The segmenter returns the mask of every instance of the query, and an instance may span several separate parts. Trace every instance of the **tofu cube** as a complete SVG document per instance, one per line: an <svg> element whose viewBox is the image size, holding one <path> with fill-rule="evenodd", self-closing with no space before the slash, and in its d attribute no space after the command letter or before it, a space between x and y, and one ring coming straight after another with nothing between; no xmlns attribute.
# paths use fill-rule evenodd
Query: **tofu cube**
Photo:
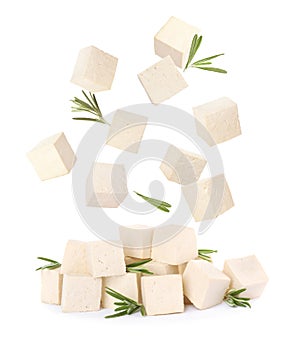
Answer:
<svg viewBox="0 0 297 350"><path fill-rule="evenodd" d="M129 227L119 226L120 235L120 239L123 244L125 256L136 257L134 258L145 259L151 257L151 249L153 234L153 228L148 226L140 225L134 225Z"/></svg>
<svg viewBox="0 0 297 350"><path fill-rule="evenodd" d="M172 145L170 145L166 154L161 164L160 168L168 180L184 185L190 184L198 180L207 162L204 158L197 154L193 153L180 149L179 149Z"/></svg>
<svg viewBox="0 0 297 350"><path fill-rule="evenodd" d="M48 269L41 270L41 300L43 303L60 305L61 303L62 288L63 280L63 276L61 273L60 267L52 270Z"/></svg>
<svg viewBox="0 0 297 350"><path fill-rule="evenodd" d="M174 225L169 225L155 229L153 239L151 256L153 260L154 260L172 265L178 265L186 262L193 259L197 256L197 241L195 232L192 228Z"/></svg>
<svg viewBox="0 0 297 350"><path fill-rule="evenodd" d="M176 94L188 86L186 82L181 74L177 69L171 57L169 55L163 59L150 67L141 73L138 74L138 77L144 88L148 96L153 104L158 104L163 102Z"/></svg>
<svg viewBox="0 0 297 350"><path fill-rule="evenodd" d="M80 50L78 56L74 69L72 77L71 82L93 93L97 92L111 89L111 88L116 70L118 59L111 55L93 46L89 46Z"/></svg>
<svg viewBox="0 0 297 350"><path fill-rule="evenodd" d="M74 153L63 132L62 132L47 138L41 142L29 152L28 151L27 156L31 162L37 174L41 180L46 180L61 176L68 174L74 165L76 158Z"/></svg>
<svg viewBox="0 0 297 350"><path fill-rule="evenodd" d="M87 264L86 251L87 243L85 242L73 240L69 240L66 245L62 262L61 267L61 273L71 275L90 275Z"/></svg>
<svg viewBox="0 0 297 350"><path fill-rule="evenodd" d="M155 315L176 313L180 313L184 311L182 277L176 273L171 275L155 276L143 276L141 279L142 301L146 311L147 315Z"/></svg>
<svg viewBox="0 0 297 350"><path fill-rule="evenodd" d="M87 206L97 207L116 208L123 202L126 197L128 193L127 186L126 173L124 165L118 164L113 164L101 163L95 162L91 170L87 180L86 187L86 198Z"/></svg>
<svg viewBox="0 0 297 350"><path fill-rule="evenodd" d="M234 205L233 199L228 185L223 173L214 177L201 180L196 183L183 187L182 190L193 217L196 222L199 221L209 220L213 219L222 214L233 207Z"/></svg>
<svg viewBox="0 0 297 350"><path fill-rule="evenodd" d="M118 276L126 274L126 266L125 264L123 248L119 246L119 243L112 244L102 240L102 241L87 242L87 258L88 270L93 277L101 277Z"/></svg>
<svg viewBox="0 0 297 350"><path fill-rule="evenodd" d="M238 289L246 288L247 290L240 295L244 297L255 298L259 297L262 293L268 281L268 278L261 265L255 255L245 257L236 259L230 259L225 261L224 268L224 273L230 277L231 281L231 288Z"/></svg>
<svg viewBox="0 0 297 350"><path fill-rule="evenodd" d="M119 300L117 300L105 292L105 287L108 287L138 302L139 301L138 284L138 274L134 273L127 273L123 276L107 277L103 278L102 301L102 308L114 308L114 302Z"/></svg>
<svg viewBox="0 0 297 350"><path fill-rule="evenodd" d="M198 28L188 24L181 20L175 17L170 17L166 23L154 37L154 42L155 54L163 58L169 55L173 60L176 65L181 68L184 68L188 59L190 49L192 41L194 35L198 33Z"/></svg>
<svg viewBox="0 0 297 350"><path fill-rule="evenodd" d="M108 138L106 144L113 147L130 152L134 153L138 152L145 128L146 128L147 118L133 113L127 112L123 110L117 110L114 115L111 126L110 126Z"/></svg>
<svg viewBox="0 0 297 350"><path fill-rule="evenodd" d="M193 304L197 309L206 309L221 303L228 288L230 283L229 277L215 267L210 263L203 260L193 260L188 263L183 275L184 294Z"/></svg>
<svg viewBox="0 0 297 350"><path fill-rule="evenodd" d="M146 269L152 272L153 272L154 275L161 275L178 274L178 266L174 265L171 265L164 263L156 261L151 261L142 266Z"/></svg>
<svg viewBox="0 0 297 350"><path fill-rule="evenodd" d="M95 278L87 276L64 275L61 306L63 312L77 312L96 311L100 310L101 297L102 285L102 278Z"/></svg>
<svg viewBox="0 0 297 350"><path fill-rule="evenodd" d="M198 136L201 132L201 125L198 125L201 123L203 127L207 130L211 138L204 140L211 146L221 143L240 135L241 133L241 129L238 115L238 111L237 104L227 97L224 97L193 108L193 113L197 120L197 128Z"/></svg>

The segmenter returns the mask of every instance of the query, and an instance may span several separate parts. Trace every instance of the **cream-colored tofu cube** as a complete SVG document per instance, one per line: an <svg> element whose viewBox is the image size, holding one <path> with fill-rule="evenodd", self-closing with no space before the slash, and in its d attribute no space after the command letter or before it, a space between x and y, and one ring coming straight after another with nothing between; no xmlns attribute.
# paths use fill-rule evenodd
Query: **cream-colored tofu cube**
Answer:
<svg viewBox="0 0 297 350"><path fill-rule="evenodd" d="M184 294L193 304L197 309L205 309L221 303L228 288L230 283L229 277L215 267L210 263L203 260L193 260L188 263L183 275Z"/></svg>
<svg viewBox="0 0 297 350"><path fill-rule="evenodd" d="M162 58L170 55L174 62L178 67L183 68L186 64L188 58L191 45L194 35L198 33L198 28L188 24L181 20L175 17L170 17L166 23L154 37L154 43L155 53Z"/></svg>
<svg viewBox="0 0 297 350"><path fill-rule="evenodd" d="M142 266L151 272L155 275L163 275L174 274L178 274L178 266L176 265L171 265L169 264L156 261L151 261Z"/></svg>
<svg viewBox="0 0 297 350"><path fill-rule="evenodd" d="M234 205L233 199L228 185L223 173L214 177L201 180L196 183L187 186L183 186L182 191L190 209L193 217L195 221L200 221L209 220L213 219L222 214L233 207Z"/></svg>
<svg viewBox="0 0 297 350"><path fill-rule="evenodd" d="M136 257L134 258L145 259L151 257L151 249L153 234L153 228L148 226L142 225L133 225L128 227L122 226L119 227L120 237L121 242L123 243L124 251L125 256Z"/></svg>
<svg viewBox="0 0 297 350"><path fill-rule="evenodd" d="M197 154L186 151L178 148L172 145L170 145L164 158L160 166L160 168L168 180L184 185L190 184L198 180L207 162L204 158Z"/></svg>
<svg viewBox="0 0 297 350"><path fill-rule="evenodd" d="M57 177L62 176L69 173L73 166L75 162L76 158L74 153L63 132L62 132L47 138L41 142L29 152L27 154L28 157L36 171L36 172L41 180L45 180Z"/></svg>
<svg viewBox="0 0 297 350"><path fill-rule="evenodd" d="M113 81L117 66L118 59L111 55L93 46L89 46L80 50L78 56L74 69L72 77L71 82L85 89L94 93L97 92L111 89Z"/></svg>
<svg viewBox="0 0 297 350"><path fill-rule="evenodd" d="M129 298L135 300L137 303L139 298L138 285L138 274L134 273L127 273L122 276L108 277L104 277L102 287L103 285L102 294L102 308L114 308L114 302L119 300L117 300L105 292L105 288L108 287L124 295Z"/></svg>
<svg viewBox="0 0 297 350"><path fill-rule="evenodd" d="M109 130L109 133L106 144L113 147L130 152L134 153L138 152L145 128L146 128L147 118L139 115L122 110L117 110L113 117L112 123Z"/></svg>
<svg viewBox="0 0 297 350"><path fill-rule="evenodd" d="M146 311L147 315L156 315L176 313L180 313L184 311L183 292L182 277L178 274L170 274L172 275L154 276L143 276L141 279L142 301Z"/></svg>
<svg viewBox="0 0 297 350"><path fill-rule="evenodd" d="M97 207L116 208L122 203L128 194L127 185L126 173L124 165L119 164L115 164L101 163L95 162L89 174L86 185L86 198L87 206Z"/></svg>
<svg viewBox="0 0 297 350"><path fill-rule="evenodd" d="M246 288L246 291L240 294L244 297L255 298L259 297L262 293L268 281L268 278L260 263L254 254L246 257L235 259L230 259L225 261L224 268L224 273L231 278L231 288L238 289Z"/></svg>
<svg viewBox="0 0 297 350"><path fill-rule="evenodd" d="M62 262L61 267L61 273L71 275L90 275L88 269L86 255L86 251L87 243L85 242L73 240L69 240L66 245Z"/></svg>
<svg viewBox="0 0 297 350"><path fill-rule="evenodd" d="M144 88L148 96L153 104L157 104L161 103L170 98L188 86L186 82L181 74L176 67L171 57L168 56L151 66L141 73L138 74L138 77Z"/></svg>
<svg viewBox="0 0 297 350"><path fill-rule="evenodd" d="M63 276L60 271L60 267L56 269L47 269L41 270L41 300L43 303L60 305L61 303L62 288L63 280Z"/></svg>
<svg viewBox="0 0 297 350"><path fill-rule="evenodd" d="M210 136L210 138L204 138L207 143L211 146L216 144L221 143L240 135L241 133L241 129L238 115L238 111L237 104L227 97L224 97L193 108L193 113L197 120L197 128L198 136L201 132L201 125L206 129Z"/></svg>
<svg viewBox="0 0 297 350"><path fill-rule="evenodd" d="M64 275L63 284L61 307L63 312L77 312L96 311L100 310L101 297L102 287L102 278L95 278L88 276Z"/></svg>
<svg viewBox="0 0 297 350"><path fill-rule="evenodd" d="M153 260L154 260L172 265L178 265L186 262L193 259L197 256L197 240L195 232L192 228L174 225L169 225L155 229L153 238L151 256Z"/></svg>
<svg viewBox="0 0 297 350"><path fill-rule="evenodd" d="M114 242L114 245L110 242L106 242L102 240L87 243L87 258L88 270L93 277L101 277L118 276L126 274L126 268L123 249L119 244L119 242Z"/></svg>

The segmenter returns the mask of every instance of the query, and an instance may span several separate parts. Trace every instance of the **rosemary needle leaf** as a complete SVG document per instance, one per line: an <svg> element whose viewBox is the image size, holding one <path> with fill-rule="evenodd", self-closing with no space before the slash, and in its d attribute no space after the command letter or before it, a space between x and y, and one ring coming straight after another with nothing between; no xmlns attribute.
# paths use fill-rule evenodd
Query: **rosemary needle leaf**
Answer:
<svg viewBox="0 0 297 350"><path fill-rule="evenodd" d="M228 71L219 68L209 67L194 66L195 68L199 68L200 69L214 72L226 74L227 72Z"/></svg>
<svg viewBox="0 0 297 350"><path fill-rule="evenodd" d="M72 118L73 120L77 120L90 121L102 123L106 123L98 119L92 118Z"/></svg>
<svg viewBox="0 0 297 350"><path fill-rule="evenodd" d="M217 253L217 250L203 249L199 249L198 252L198 257L201 259L208 261L208 262L212 262L212 259L210 255L208 254Z"/></svg>
<svg viewBox="0 0 297 350"><path fill-rule="evenodd" d="M143 199L153 206L154 206L158 209L165 212L169 212L169 210L168 208L172 207L170 206L172 205L168 203L160 200L148 197L139 193L135 191L133 192L135 193Z"/></svg>
<svg viewBox="0 0 297 350"><path fill-rule="evenodd" d="M192 64L193 65L199 64L203 63L207 61L211 61L213 59L224 55L224 53L220 53L222 54L219 54L205 58L197 61Z"/></svg>
<svg viewBox="0 0 297 350"><path fill-rule="evenodd" d="M114 318L123 316L127 315L127 312L125 311L121 311L123 312L119 312L111 315L105 316L106 319Z"/></svg>
<svg viewBox="0 0 297 350"><path fill-rule="evenodd" d="M150 258L148 259L142 260L129 264L126 265L126 267L137 267L145 264L153 260Z"/></svg>
<svg viewBox="0 0 297 350"><path fill-rule="evenodd" d="M225 293L224 300L226 303L227 304L232 307L247 307L251 308L251 306L248 301L250 300L250 298L244 297L240 297L239 294L240 294L245 291L246 291L246 288L241 288L243 289L234 290L236 289L231 289Z"/></svg>
<svg viewBox="0 0 297 350"><path fill-rule="evenodd" d="M199 36L196 34L195 34L192 40L192 41L189 54L188 60L184 69L185 70L186 70L194 57L200 46L202 41L202 36L197 37Z"/></svg>
<svg viewBox="0 0 297 350"><path fill-rule="evenodd" d="M153 259L144 259L146 260L142 260L129 264L126 265L126 272L137 273L149 274L153 274L154 273L150 271L139 266L142 266L147 263L151 261Z"/></svg>
<svg viewBox="0 0 297 350"><path fill-rule="evenodd" d="M37 257L37 259L49 262L54 263L59 263L57 261L47 258L41 257Z"/></svg>
<svg viewBox="0 0 297 350"><path fill-rule="evenodd" d="M35 270L36 271L47 269L51 270L59 268L61 265L60 263L54 260L47 258L41 257L37 257L37 259L48 262L51 264L47 264L40 267Z"/></svg>

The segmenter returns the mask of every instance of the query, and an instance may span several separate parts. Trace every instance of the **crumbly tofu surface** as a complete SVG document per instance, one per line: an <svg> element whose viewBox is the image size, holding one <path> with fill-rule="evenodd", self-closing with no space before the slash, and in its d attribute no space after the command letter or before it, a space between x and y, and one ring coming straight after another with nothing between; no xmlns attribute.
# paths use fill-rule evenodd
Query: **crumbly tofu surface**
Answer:
<svg viewBox="0 0 297 350"><path fill-rule="evenodd" d="M117 58L93 46L89 46L80 50L78 56L73 72L71 82L93 93L97 92L111 89L115 74L118 60Z"/></svg>
<svg viewBox="0 0 297 350"><path fill-rule="evenodd" d="M144 88L148 96L153 104L157 104L161 103L170 98L187 87L188 86L186 82L181 74L176 67L171 57L167 56L144 71L138 74L138 77Z"/></svg>
<svg viewBox="0 0 297 350"><path fill-rule="evenodd" d="M31 151L27 153L27 156L31 162L37 174L41 180L46 180L61 176L68 174L74 165L76 158L74 153L63 132L61 132L43 140L35 147Z"/></svg>
<svg viewBox="0 0 297 350"><path fill-rule="evenodd" d="M79 276L69 275L65 275L64 274L61 306L63 312L77 312L96 311L100 310L102 283L102 278L95 278L88 276Z"/></svg>
<svg viewBox="0 0 297 350"><path fill-rule="evenodd" d="M74 240L69 240L66 245L62 262L61 269L61 274L76 275L86 275L86 276L90 275L87 264L86 251L87 243L85 242Z"/></svg>
<svg viewBox="0 0 297 350"><path fill-rule="evenodd" d="M196 128L197 128L198 135L202 132L200 123L206 129L210 136L210 138L205 138L207 142L210 146L224 142L233 138L237 136L241 135L241 129L238 115L238 111L237 104L227 97L221 98L199 106L193 108L193 113L197 120Z"/></svg>
<svg viewBox="0 0 297 350"><path fill-rule="evenodd" d="M147 118L139 115L122 110L117 110L113 117L112 123L109 130L109 133L106 144L113 147L130 152L134 153L138 152L145 129L146 128Z"/></svg>
<svg viewBox="0 0 297 350"><path fill-rule="evenodd" d="M169 19L155 36L154 39L154 45L155 53L162 58L168 55L172 58L174 62L178 67L183 68L186 64L188 58L191 45L194 35L198 33L199 29L173 16L169 18Z"/></svg>
<svg viewBox="0 0 297 350"><path fill-rule="evenodd" d="M147 315L155 315L177 313L183 312L184 310L183 294L182 277L178 274L171 274L173 275L153 276L144 276L141 278L142 302L145 308Z"/></svg>
<svg viewBox="0 0 297 350"><path fill-rule="evenodd" d="M246 291L240 294L244 297L255 298L259 297L262 293L268 281L268 278L263 268L258 260L255 255L252 255L241 258L235 259L229 259L225 261L224 266L224 273L230 277L231 281L231 288L238 289L246 288Z"/></svg>
<svg viewBox="0 0 297 350"><path fill-rule="evenodd" d="M177 274L178 272L178 266L160 262L156 261L151 261L142 266L151 272L153 272L154 275L160 275Z"/></svg>
<svg viewBox="0 0 297 350"><path fill-rule="evenodd" d="M50 270L52 269L47 269L41 270L41 300L43 303L60 305L61 303L62 290L63 280L63 276L59 267L57 269Z"/></svg>
<svg viewBox="0 0 297 350"><path fill-rule="evenodd" d="M89 174L86 185L86 200L87 206L100 207L112 208L116 208L123 202L126 197L128 193L127 184L126 173L124 165L118 164L112 164L95 162Z"/></svg>
<svg viewBox="0 0 297 350"><path fill-rule="evenodd" d="M170 145L164 158L160 166L161 170L168 180L184 185L190 184L194 182L199 180L201 174L207 162L203 157L197 154L180 149L172 145Z"/></svg>
<svg viewBox="0 0 297 350"><path fill-rule="evenodd" d="M193 304L197 309L206 309L221 303L228 288L230 283L230 278L222 272L216 268L210 263L203 260L191 260L187 265L183 275L184 294Z"/></svg>

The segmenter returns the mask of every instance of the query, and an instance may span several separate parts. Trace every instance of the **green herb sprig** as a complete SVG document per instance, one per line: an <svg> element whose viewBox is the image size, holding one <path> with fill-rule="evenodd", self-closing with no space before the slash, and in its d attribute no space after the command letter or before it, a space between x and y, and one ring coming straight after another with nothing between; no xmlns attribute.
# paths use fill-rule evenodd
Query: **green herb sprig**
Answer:
<svg viewBox="0 0 297 350"><path fill-rule="evenodd" d="M113 304L117 307L114 309L115 313L107 316L104 317L106 318L114 318L132 314L140 311L140 312L142 316L146 316L146 312L144 307L143 305L138 303L134 300L127 297L108 287L105 287L105 292L111 296L120 301Z"/></svg>
<svg viewBox="0 0 297 350"><path fill-rule="evenodd" d="M199 60L192 63L192 61L198 50L201 44L202 40L203 37L196 34L195 34L192 40L191 46L189 54L188 60L184 69L184 71L189 68L196 68L209 71L226 74L228 72L225 70L220 68L210 67L209 67L212 63L211 59L212 60L220 56L224 55L224 53L219 54L215 55L205 58Z"/></svg>
<svg viewBox="0 0 297 350"><path fill-rule="evenodd" d="M153 260L151 259L144 259L146 260L142 260L132 263L126 265L126 272L137 273L141 273L149 275L151 275L154 273L146 269L141 267L140 269L139 266L142 266L147 263Z"/></svg>
<svg viewBox="0 0 297 350"><path fill-rule="evenodd" d="M212 262L212 256L211 258L210 254L219 252L216 250L203 249L199 249L198 252L198 257L201 259L205 260L209 262Z"/></svg>
<svg viewBox="0 0 297 350"><path fill-rule="evenodd" d="M153 206L154 206L158 209L165 212L169 212L170 210L167 208L171 208L171 204L168 203L160 200L148 197L139 193L135 191L133 192L135 193L143 199Z"/></svg>
<svg viewBox="0 0 297 350"><path fill-rule="evenodd" d="M61 265L60 263L54 260L42 257L37 257L37 259L44 261L49 262L49 264L44 265L36 269L35 271L47 269L51 270L59 268Z"/></svg>
<svg viewBox="0 0 297 350"><path fill-rule="evenodd" d="M246 297L242 297L238 296L243 292L246 291L246 288L235 290L237 289L231 289L225 293L224 299L225 303L231 307L247 307L251 308L251 306L249 302L247 302L251 299Z"/></svg>

